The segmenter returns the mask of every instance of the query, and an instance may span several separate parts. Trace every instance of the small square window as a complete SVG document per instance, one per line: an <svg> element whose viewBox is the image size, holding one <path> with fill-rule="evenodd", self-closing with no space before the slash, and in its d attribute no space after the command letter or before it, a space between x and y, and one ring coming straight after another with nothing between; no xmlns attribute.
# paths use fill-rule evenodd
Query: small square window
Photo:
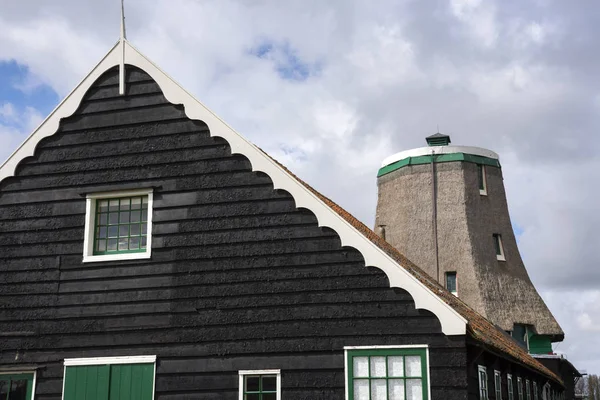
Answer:
<svg viewBox="0 0 600 400"><path fill-rule="evenodd" d="M485 165L481 164L477 164L478 176L478 183L480 195L487 195L487 185L486 170Z"/></svg>
<svg viewBox="0 0 600 400"><path fill-rule="evenodd" d="M152 190L146 189L144 190L137 190L91 194L87 196L86 215L86 225L84 243L84 262L120 260L146 258L150 258L151 230L151 222L153 198Z"/></svg>
<svg viewBox="0 0 600 400"><path fill-rule="evenodd" d="M6 373L2 372L0 375L0 399L32 400L34 397L34 392L36 372L26 372Z"/></svg>
<svg viewBox="0 0 600 400"><path fill-rule="evenodd" d="M505 261L505 255L504 251L502 238L500 234L493 234L493 237L496 255L497 256L497 260L504 261Z"/></svg>
<svg viewBox="0 0 600 400"><path fill-rule="evenodd" d="M280 370L253 370L249 371L239 371L239 400L281 400L281 379Z"/></svg>
<svg viewBox="0 0 600 400"><path fill-rule="evenodd" d="M446 272L446 289L456 296L457 296L457 273L455 272Z"/></svg>

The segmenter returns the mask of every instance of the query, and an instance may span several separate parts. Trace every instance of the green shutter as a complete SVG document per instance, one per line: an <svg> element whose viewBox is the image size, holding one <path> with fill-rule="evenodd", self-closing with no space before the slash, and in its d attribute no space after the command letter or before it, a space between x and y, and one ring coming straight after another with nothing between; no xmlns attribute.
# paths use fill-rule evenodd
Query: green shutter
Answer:
<svg viewBox="0 0 600 400"><path fill-rule="evenodd" d="M108 400L109 366L105 365L99 366L79 366L67 367L66 371L64 389L64 400Z"/></svg>
<svg viewBox="0 0 600 400"><path fill-rule="evenodd" d="M110 400L152 400L152 396L154 383L154 364L125 364L121 365L112 365L110 372Z"/></svg>
<svg viewBox="0 0 600 400"><path fill-rule="evenodd" d="M154 364L128 364L89 366L74 366L66 368L64 391L64 400L152 400L154 385Z"/></svg>
<svg viewBox="0 0 600 400"><path fill-rule="evenodd" d="M547 354L552 353L552 345L551 340L549 336L539 335L532 335L529 339L529 349L531 354Z"/></svg>

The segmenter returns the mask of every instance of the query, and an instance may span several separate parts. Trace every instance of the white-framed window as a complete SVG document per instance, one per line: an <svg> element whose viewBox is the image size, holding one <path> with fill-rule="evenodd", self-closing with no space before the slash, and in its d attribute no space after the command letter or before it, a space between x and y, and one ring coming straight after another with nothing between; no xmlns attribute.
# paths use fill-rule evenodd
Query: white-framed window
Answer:
<svg viewBox="0 0 600 400"><path fill-rule="evenodd" d="M480 397L479 395L480 400L487 400L489 399L487 370L485 366L480 365L478 366L479 386L479 391Z"/></svg>
<svg viewBox="0 0 600 400"><path fill-rule="evenodd" d="M36 371L0 371L0 399L19 400L33 400L35 392L36 376Z"/></svg>
<svg viewBox="0 0 600 400"><path fill-rule="evenodd" d="M427 345L410 345L406 346L348 346L344 348L345 356L346 400L394 400L398 399L411 400L430 400L429 369L429 354Z"/></svg>
<svg viewBox="0 0 600 400"><path fill-rule="evenodd" d="M266 370L239 370L239 400L281 400L281 374L279 369L270 369Z"/></svg>
<svg viewBox="0 0 600 400"><path fill-rule="evenodd" d="M502 388L501 383L502 381L501 376L501 372L496 370L495 369L494 374L495 390L496 400L502 400Z"/></svg>
<svg viewBox="0 0 600 400"><path fill-rule="evenodd" d="M477 164L478 176L478 181L479 191L480 195L483 195L487 196L487 183L486 170L485 165L481 164Z"/></svg>
<svg viewBox="0 0 600 400"><path fill-rule="evenodd" d="M533 399L535 400L539 400L538 390L538 386L536 382L534 381L532 382L533 390Z"/></svg>
<svg viewBox="0 0 600 400"><path fill-rule="evenodd" d="M86 201L86 217L85 221L83 262L90 262L124 260L151 258L153 193L152 189L141 189L88 194Z"/></svg>
<svg viewBox="0 0 600 400"><path fill-rule="evenodd" d="M508 400L514 400L514 390L513 379L511 374L507 374L507 388Z"/></svg>
<svg viewBox="0 0 600 400"><path fill-rule="evenodd" d="M457 296L457 273L453 271L449 271L451 272L446 272L446 287L448 291L449 291L456 296Z"/></svg>
<svg viewBox="0 0 600 400"><path fill-rule="evenodd" d="M94 393L100 398L111 400L119 399L119 393L127 393L132 398L143 400L154 400L155 387L156 356L124 356L116 357L78 358L64 360L63 400L80 400L85 397L86 393Z"/></svg>
<svg viewBox="0 0 600 400"><path fill-rule="evenodd" d="M520 400L524 400L523 393L523 384L522 379L521 377L517 377L517 385L518 399Z"/></svg>
<svg viewBox="0 0 600 400"><path fill-rule="evenodd" d="M500 234L493 234L493 238L495 250L497 258L497 260L504 261L505 261L505 253L504 251L502 238Z"/></svg>
<svg viewBox="0 0 600 400"><path fill-rule="evenodd" d="M527 400L531 400L531 394L530 381L527 379L525 383L526 392L526 396Z"/></svg>

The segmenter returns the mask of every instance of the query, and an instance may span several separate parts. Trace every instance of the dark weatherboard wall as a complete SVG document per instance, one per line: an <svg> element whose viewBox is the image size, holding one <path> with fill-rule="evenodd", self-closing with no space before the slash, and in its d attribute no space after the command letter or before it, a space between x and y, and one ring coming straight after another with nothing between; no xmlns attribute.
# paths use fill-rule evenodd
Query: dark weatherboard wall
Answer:
<svg viewBox="0 0 600 400"><path fill-rule="evenodd" d="M61 399L64 358L136 355L157 355L156 399L237 399L238 369L282 369L283 399L344 399L343 345L430 344L432 399L463 399L467 389L467 357L464 336L449 338L442 334L438 320L428 311L415 310L411 297L403 290L389 288L387 278L379 269L365 268L362 256L356 250L342 247L335 231L319 228L312 212L296 208L289 193L274 190L268 175L251 172L250 162L242 155L232 155L225 140L210 137L205 123L187 119L181 106L168 104L156 83L142 71L127 66L127 96L118 96L118 69L107 72L91 87L77 113L62 121L58 133L42 141L34 156L22 161L16 176L4 180L0 186L0 367L38 365L37 399ZM153 251L151 260L82 264L86 193L154 187Z"/></svg>

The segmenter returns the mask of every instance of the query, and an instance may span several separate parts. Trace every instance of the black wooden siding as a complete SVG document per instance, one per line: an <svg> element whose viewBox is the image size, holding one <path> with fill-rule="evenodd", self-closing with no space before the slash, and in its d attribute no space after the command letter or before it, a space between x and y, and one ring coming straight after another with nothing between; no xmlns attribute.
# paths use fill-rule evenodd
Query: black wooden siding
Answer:
<svg viewBox="0 0 600 400"><path fill-rule="evenodd" d="M356 250L342 247L335 231L319 228L312 212L296 208L290 194L274 189L267 175L253 172L246 157L232 154L224 139L210 137L205 123L187 119L181 106L168 104L156 83L146 74L128 65L126 96L118 96L118 70L112 69L92 86L76 114L62 121L58 133L40 143L35 155L21 162L16 176L4 180L0 186L0 367L39 364L36 399L61 399L64 358L157 354L156 399L237 399L239 369L281 368L284 399L344 399L343 346L354 345L430 344L432 399L465 399L467 390L467 357L464 336L449 338L442 334L438 320L428 311L415 310L411 297L403 290L389 288L387 278L379 269L365 268L362 256ZM85 193L155 187L152 260L82 264L85 205Z"/></svg>

